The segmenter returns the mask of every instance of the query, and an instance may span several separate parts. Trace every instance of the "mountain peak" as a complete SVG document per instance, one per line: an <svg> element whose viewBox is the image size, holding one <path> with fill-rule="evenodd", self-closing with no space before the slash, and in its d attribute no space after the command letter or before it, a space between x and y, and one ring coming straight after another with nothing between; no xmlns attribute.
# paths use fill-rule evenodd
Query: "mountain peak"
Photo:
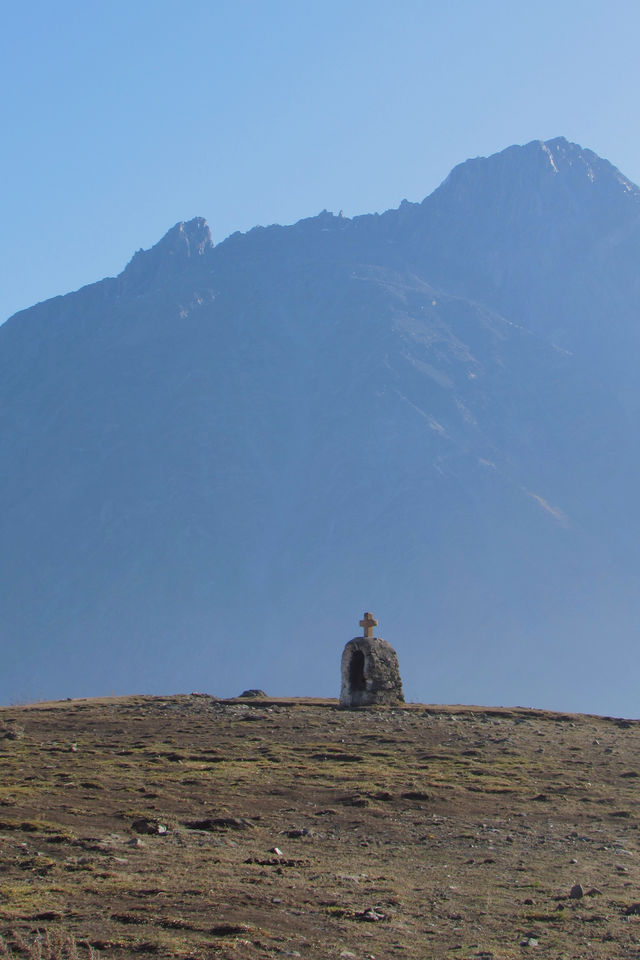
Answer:
<svg viewBox="0 0 640 960"><path fill-rule="evenodd" d="M538 189L564 183L579 189L588 189L594 184L611 199L615 196L632 196L640 200L640 189L621 174L617 168L591 150L587 149L560 136L549 140L535 140L523 145L513 145L488 157L478 157L464 161L455 167L436 192L454 190L465 194L469 191L476 191L480 183L491 184L502 193L506 190L512 192L518 185L528 192L533 188Z"/></svg>
<svg viewBox="0 0 640 960"><path fill-rule="evenodd" d="M612 164L595 153L561 137L548 140L535 140L523 145L514 145L490 156L470 159L456 166L438 188L422 202L419 215L424 235L433 236L435 231L448 236L452 245L447 254L442 250L433 252L437 259L443 260L464 248L470 265L466 276L475 271L482 284L491 277L501 288L506 280L504 265L505 247L510 246L511 274L515 268L514 243L518 248L523 281L530 267L530 247L533 235L548 237L539 254L550 261L559 254L564 244L570 241L574 253L586 243L620 229L623 223L630 227L639 219L640 189L625 177Z"/></svg>
<svg viewBox="0 0 640 960"><path fill-rule="evenodd" d="M209 249L213 247L211 232L206 220L201 217L196 217L189 221L182 221L174 225L156 245L153 250L162 246L172 255L176 255L186 258L203 255Z"/></svg>
<svg viewBox="0 0 640 960"><path fill-rule="evenodd" d="M196 217L188 221L181 221L174 225L154 246L147 250L138 250L120 275L120 279L130 288L144 286L162 274L172 274L182 271L189 261L203 256L214 247L210 229L205 218Z"/></svg>
<svg viewBox="0 0 640 960"><path fill-rule="evenodd" d="M557 137L547 141L538 141L528 144L525 148L535 146L543 152L550 166L555 173L559 173L573 169L577 174L587 178L591 183L608 179L628 193L640 193L635 185L620 173L614 165L591 150L569 141L563 137Z"/></svg>

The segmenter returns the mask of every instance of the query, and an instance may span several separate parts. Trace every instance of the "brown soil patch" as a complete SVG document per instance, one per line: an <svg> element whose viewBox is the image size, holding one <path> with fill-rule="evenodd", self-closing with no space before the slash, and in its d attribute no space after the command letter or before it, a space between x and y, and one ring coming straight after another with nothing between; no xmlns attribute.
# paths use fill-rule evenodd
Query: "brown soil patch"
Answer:
<svg viewBox="0 0 640 960"><path fill-rule="evenodd" d="M448 957L505 960L529 955L558 958L637 958L640 954L639 836L640 723L598 717L562 715L539 711L410 705L401 708L340 712L333 701L222 701L197 695L64 702L0 709L0 932L18 956L18 936L32 941L37 931L73 932L85 957L90 943L103 957L256 958L279 956L330 958ZM584 896L568 896L577 883Z"/></svg>

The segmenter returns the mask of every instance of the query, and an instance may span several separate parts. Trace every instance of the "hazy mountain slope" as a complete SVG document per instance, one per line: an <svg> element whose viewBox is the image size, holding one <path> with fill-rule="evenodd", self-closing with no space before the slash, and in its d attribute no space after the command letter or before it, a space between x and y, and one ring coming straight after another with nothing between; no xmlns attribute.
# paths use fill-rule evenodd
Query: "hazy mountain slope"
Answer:
<svg viewBox="0 0 640 960"><path fill-rule="evenodd" d="M366 605L379 614L382 634L398 647L408 696L425 699L496 701L633 712L632 680L618 680L619 664L629 655L639 609L635 586L640 563L635 542L638 392L632 373L637 330L638 191L605 161L564 141L552 141L465 163L424 203L350 221L325 213L290 227L259 228L213 247L204 220L178 225L150 251L139 252L121 275L19 313L0 329L0 498L3 505L1 570L5 666L1 698L110 691L202 688L223 694L254 684L276 693L334 693L340 651ZM309 670L308 649L324 651Z"/></svg>

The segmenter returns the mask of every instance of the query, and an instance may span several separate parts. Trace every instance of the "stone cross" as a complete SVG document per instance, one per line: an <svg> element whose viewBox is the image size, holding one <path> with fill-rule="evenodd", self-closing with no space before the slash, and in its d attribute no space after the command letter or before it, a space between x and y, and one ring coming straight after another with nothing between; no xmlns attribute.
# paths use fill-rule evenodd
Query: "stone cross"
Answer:
<svg viewBox="0 0 640 960"><path fill-rule="evenodd" d="M372 636L373 627L378 625L378 622L373 616L370 612L365 612L363 618L360 622L359 625L364 628L364 638L371 638Z"/></svg>

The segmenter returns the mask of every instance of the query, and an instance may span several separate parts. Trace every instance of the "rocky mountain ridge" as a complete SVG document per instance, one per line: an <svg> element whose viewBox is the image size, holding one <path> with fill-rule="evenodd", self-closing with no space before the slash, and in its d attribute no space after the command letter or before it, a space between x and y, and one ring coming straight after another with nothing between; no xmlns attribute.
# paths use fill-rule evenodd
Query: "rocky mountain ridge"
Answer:
<svg viewBox="0 0 640 960"><path fill-rule="evenodd" d="M138 252L120 275L18 313L0 329L0 489L3 542L11 544L2 561L4 643L12 658L0 687L1 698L200 687L223 694L254 685L277 693L332 694L337 683L339 653L362 609L375 609L408 674L409 699L518 703L618 713L630 712L635 696L617 667L629 654L639 609L634 587L640 561L633 531L639 517L633 481L640 463L636 374L640 192L607 162L560 137L464 162L422 203L352 219L325 213L290 226L257 228L214 245L204 219L178 224L151 250ZM307 648L323 651L310 671Z"/></svg>

